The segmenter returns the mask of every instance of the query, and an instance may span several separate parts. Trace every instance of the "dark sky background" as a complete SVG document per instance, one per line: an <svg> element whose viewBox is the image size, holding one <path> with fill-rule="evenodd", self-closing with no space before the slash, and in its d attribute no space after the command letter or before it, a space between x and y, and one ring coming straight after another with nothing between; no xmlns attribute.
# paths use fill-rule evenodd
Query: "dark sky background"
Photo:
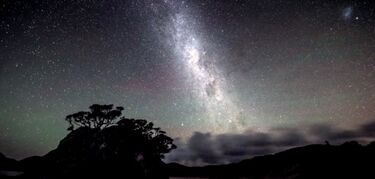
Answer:
<svg viewBox="0 0 375 179"><path fill-rule="evenodd" d="M42 155L55 148L60 140L68 133L65 116L87 108L94 103L125 106L125 116L150 120L167 131L168 135L175 138L179 148L167 156L166 161L175 161L190 165L232 162L256 155L279 151L289 147L327 140L334 142L356 139L365 142L374 138L375 122L375 7L370 0L344 1L302 0L257 0L209 1L137 0L121 1L107 0L68 0L54 1L38 0L30 1L2 0L0 11L0 151L10 157L18 159L33 155Z"/></svg>

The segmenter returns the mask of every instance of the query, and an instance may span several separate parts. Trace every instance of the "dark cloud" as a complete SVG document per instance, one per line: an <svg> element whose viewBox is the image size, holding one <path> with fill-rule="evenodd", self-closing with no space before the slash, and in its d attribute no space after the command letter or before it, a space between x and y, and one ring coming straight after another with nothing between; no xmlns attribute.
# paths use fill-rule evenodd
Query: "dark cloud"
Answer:
<svg viewBox="0 0 375 179"><path fill-rule="evenodd" d="M212 137L209 133L204 134L199 132L196 132L190 139L188 143L188 149L193 152L192 155L192 159L199 160L199 158L202 162L207 163L215 163L219 162L220 156L217 149L216 148L215 142Z"/></svg>
<svg viewBox="0 0 375 179"><path fill-rule="evenodd" d="M375 121L361 125L356 129L349 130L347 129L336 128L326 125L320 124L311 126L306 129L292 128L275 128L270 130L271 132L265 133L248 130L240 134L222 134L214 135L210 133L205 133L195 132L190 139L189 138L185 144L181 139L176 139L177 149L167 156L166 161L169 162L176 162L188 165L199 165L214 164L234 162L260 155L270 154L293 147L315 143L323 143L325 140L336 145L345 141L356 140L362 142L368 142L375 139Z"/></svg>
<svg viewBox="0 0 375 179"><path fill-rule="evenodd" d="M375 137L375 119L374 122L367 123L361 126L361 129L360 127L362 134L363 134L370 137Z"/></svg>
<svg viewBox="0 0 375 179"><path fill-rule="evenodd" d="M330 127L332 126L325 125L319 124L321 125L315 125L310 127L309 132L317 139L318 139L330 141L337 141L348 140L352 140L360 136L361 130L348 130L336 128Z"/></svg>
<svg viewBox="0 0 375 179"><path fill-rule="evenodd" d="M331 126L325 125L319 124L321 125L315 125L310 127L309 132L312 136L314 136L316 140L325 140L335 142L342 142L350 140L356 140L365 142L368 140L370 140L375 138L375 120L371 121L362 125L356 129L350 129L352 130L347 129L335 128Z"/></svg>

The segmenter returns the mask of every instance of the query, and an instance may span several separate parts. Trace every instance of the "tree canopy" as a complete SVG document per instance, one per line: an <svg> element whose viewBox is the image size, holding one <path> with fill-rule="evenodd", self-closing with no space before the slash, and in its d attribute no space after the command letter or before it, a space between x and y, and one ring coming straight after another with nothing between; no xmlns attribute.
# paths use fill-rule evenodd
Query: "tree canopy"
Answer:
<svg viewBox="0 0 375 179"><path fill-rule="evenodd" d="M90 111L82 111L69 115L65 118L70 124L68 130L75 131L81 128L87 129L91 129L94 131L100 131L95 136L100 136L101 143L102 143L111 148L110 152L120 153L125 151L159 158L163 158L165 154L177 147L173 144L173 139L167 136L166 132L157 127L154 127L154 124L144 119L129 119L122 116L123 107L119 106L115 107L111 104L107 105L94 104L89 107Z"/></svg>
<svg viewBox="0 0 375 179"><path fill-rule="evenodd" d="M122 112L124 108L118 105L115 109L113 105L113 104L108 105L104 105L94 104L89 107L90 111L81 111L67 116L65 120L69 122L70 126L67 130L74 130L75 127L87 127L95 129L102 129L108 127L112 125L119 120L119 118L122 114Z"/></svg>

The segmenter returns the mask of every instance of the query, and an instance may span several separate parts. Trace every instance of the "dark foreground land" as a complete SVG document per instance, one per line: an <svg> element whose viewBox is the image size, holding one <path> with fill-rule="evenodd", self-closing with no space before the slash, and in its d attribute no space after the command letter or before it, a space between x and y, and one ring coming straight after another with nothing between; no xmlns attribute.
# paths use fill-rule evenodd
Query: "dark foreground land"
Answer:
<svg viewBox="0 0 375 179"><path fill-rule="evenodd" d="M179 177L183 176L187 178L206 178L229 179L243 178L260 179L272 179L291 178L295 179L310 178L367 178L375 178L375 141L365 146L363 146L354 141L348 142L338 146L317 144L300 147L295 148L271 155L261 156L250 159L244 160L240 162L226 165L222 165L199 167L187 167L177 164L168 164L169 174L171 176Z"/></svg>
<svg viewBox="0 0 375 179"><path fill-rule="evenodd" d="M92 178L190 178L212 178L225 179L248 178L254 179L275 178L370 178L375 178L374 162L375 160L375 141L365 146L361 145L356 142L347 142L341 145L318 144L295 148L271 155L261 156L231 164L199 167L187 167L176 163L166 164L161 162L152 166L147 166L152 168L154 173L147 175L135 175L138 173L147 173L148 168L135 163L124 165L119 165L123 162L117 161L102 161L106 164L94 165L96 161L79 161L65 158L64 161L51 161L53 157L56 160L64 160L55 155L59 152L59 148L44 156L40 157L32 157L19 161L9 159L2 155L0 157L0 178L69 178L73 177Z"/></svg>

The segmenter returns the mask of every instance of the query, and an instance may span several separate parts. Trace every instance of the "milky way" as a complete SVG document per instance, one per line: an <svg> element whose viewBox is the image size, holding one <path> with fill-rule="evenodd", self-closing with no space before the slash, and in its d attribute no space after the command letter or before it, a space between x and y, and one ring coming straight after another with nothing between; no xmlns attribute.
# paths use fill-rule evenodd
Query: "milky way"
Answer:
<svg viewBox="0 0 375 179"><path fill-rule="evenodd" d="M238 129L240 124L237 120L237 116L239 115L239 110L237 106L226 93L227 83L226 79L222 76L222 72L216 68L214 60L210 56L206 55L206 51L202 45L201 41L195 32L201 27L197 27L195 20L188 15L184 10L182 10L174 14L172 14L171 25L169 33L173 39L177 60L181 60L185 67L186 72L191 79L186 79L190 86L195 99L199 101L199 103L205 110L208 115L208 117L204 119L211 125L214 132L228 132L228 129ZM171 7L175 7L177 5L171 5Z"/></svg>
<svg viewBox="0 0 375 179"><path fill-rule="evenodd" d="M373 3L369 0L328 1L318 0L292 0L278 1L250 0L227 1L221 0L194 1L156 0L133 0L129 1L107 0L78 1L74 0L48 1L4 0L0 6L0 124L0 152L18 159L32 155L42 155L55 148L68 133L64 116L83 110L96 103L123 106L126 117L147 119L163 129L178 142L187 141L193 136L204 136L207 141L214 140L214 135L247 135L243 133L276 135L281 128L303 133L312 125L336 126L344 130L356 130L362 125L373 121L375 114L375 15Z"/></svg>

